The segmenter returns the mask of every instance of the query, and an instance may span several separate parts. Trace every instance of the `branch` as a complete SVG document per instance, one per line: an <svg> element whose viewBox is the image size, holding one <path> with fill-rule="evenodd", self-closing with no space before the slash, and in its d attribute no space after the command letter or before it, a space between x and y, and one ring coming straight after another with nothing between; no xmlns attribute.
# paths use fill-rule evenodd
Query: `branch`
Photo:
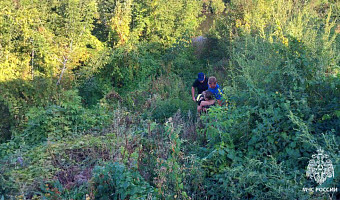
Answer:
<svg viewBox="0 0 340 200"><path fill-rule="evenodd" d="M63 63L63 67L60 75L56 85L58 86L60 84L63 74L66 69L66 64L68 59L66 58L64 57L66 56L63 56L64 60Z"/></svg>

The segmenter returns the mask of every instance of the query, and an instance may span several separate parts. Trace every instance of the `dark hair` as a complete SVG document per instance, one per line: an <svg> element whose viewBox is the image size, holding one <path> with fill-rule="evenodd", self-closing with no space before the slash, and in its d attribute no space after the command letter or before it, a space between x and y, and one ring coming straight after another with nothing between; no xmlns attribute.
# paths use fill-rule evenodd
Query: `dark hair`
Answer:
<svg viewBox="0 0 340 200"><path fill-rule="evenodd" d="M207 100L212 100L213 98L213 93L210 91L206 91L205 94L205 98L209 99Z"/></svg>

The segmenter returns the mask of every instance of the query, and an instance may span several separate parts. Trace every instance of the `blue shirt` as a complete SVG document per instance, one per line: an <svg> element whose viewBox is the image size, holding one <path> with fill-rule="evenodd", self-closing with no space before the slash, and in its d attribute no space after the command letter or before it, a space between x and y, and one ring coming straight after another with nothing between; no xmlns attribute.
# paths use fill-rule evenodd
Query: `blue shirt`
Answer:
<svg viewBox="0 0 340 200"><path fill-rule="evenodd" d="M217 86L213 89L209 87L211 86L209 86L208 91L212 92L217 100L220 100L222 96L223 93L222 88L221 90L218 84L215 85Z"/></svg>

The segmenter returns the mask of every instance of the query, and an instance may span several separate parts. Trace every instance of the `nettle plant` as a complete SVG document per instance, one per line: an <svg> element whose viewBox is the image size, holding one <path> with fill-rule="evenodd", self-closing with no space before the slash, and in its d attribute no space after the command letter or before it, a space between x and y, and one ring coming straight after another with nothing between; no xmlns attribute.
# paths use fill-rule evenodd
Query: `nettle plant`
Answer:
<svg viewBox="0 0 340 200"><path fill-rule="evenodd" d="M108 163L103 166L96 166L93 171L93 175L91 187L92 198L99 199L113 199L117 200L122 199L151 199L154 195L154 188L149 185L140 174L136 171L127 169L123 164L117 163Z"/></svg>
<svg viewBox="0 0 340 200"><path fill-rule="evenodd" d="M87 109L82 107L80 96L77 95L77 91L69 90L64 93L64 97L61 97L57 103L46 107L33 107L27 114L28 121L26 129L24 131L23 135L27 144L36 144L47 139L52 140L59 140L67 136L74 134L83 134L86 130L93 129L100 129L98 128L109 123L110 115L104 108L98 105L96 110Z"/></svg>
<svg viewBox="0 0 340 200"><path fill-rule="evenodd" d="M183 158L183 153L181 150L181 146L182 142L179 136L180 130L181 132L181 127L179 126L174 127L174 122L173 124L172 118L169 118L165 125L164 134L168 137L169 141L168 148L168 154L166 159L161 158L157 158L157 169L155 170L156 174L155 181L157 188L158 195L162 198L167 199L184 199L188 198L188 196L184 189L184 184L185 174L183 173L185 169L181 162Z"/></svg>

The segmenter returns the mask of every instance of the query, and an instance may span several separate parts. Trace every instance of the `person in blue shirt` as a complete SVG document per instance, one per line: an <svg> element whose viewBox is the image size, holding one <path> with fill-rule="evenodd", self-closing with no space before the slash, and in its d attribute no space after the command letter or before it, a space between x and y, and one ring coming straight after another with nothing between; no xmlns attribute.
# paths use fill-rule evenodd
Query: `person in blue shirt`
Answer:
<svg viewBox="0 0 340 200"><path fill-rule="evenodd" d="M219 85L217 84L217 80L214 76L210 76L212 77L209 77L208 81L208 85L209 85L208 91L212 92L215 97L215 98L220 106L222 105L222 100L221 102L223 92Z"/></svg>

